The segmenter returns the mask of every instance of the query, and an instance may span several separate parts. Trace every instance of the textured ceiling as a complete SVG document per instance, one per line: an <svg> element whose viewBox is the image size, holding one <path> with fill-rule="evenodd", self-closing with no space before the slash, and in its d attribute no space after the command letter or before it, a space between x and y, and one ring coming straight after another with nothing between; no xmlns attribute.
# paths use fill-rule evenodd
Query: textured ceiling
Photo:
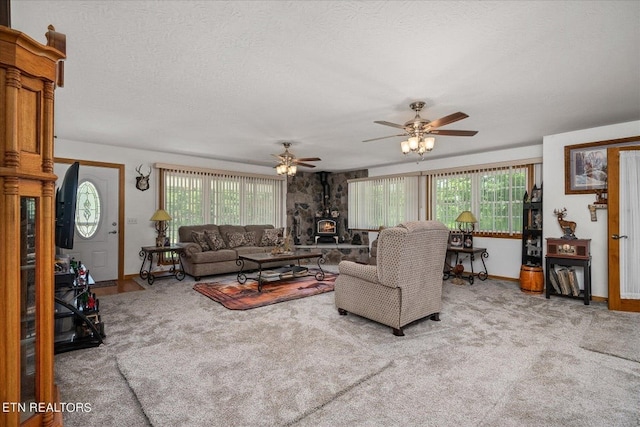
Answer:
<svg viewBox="0 0 640 427"><path fill-rule="evenodd" d="M392 2L351 1L69 1L12 1L12 27L42 42L49 23L68 37L64 87L56 92L56 135L62 139L139 148L268 165L276 164L270 154L282 152L281 141L293 141L292 152L299 157L322 157L315 170L341 171L415 161L399 152L400 137L365 143L365 139L397 134L397 129L372 123L378 119L402 124L414 116L408 105L416 99L427 102L421 117L432 120L461 110L471 117L441 129L478 130L475 137L437 137L436 148L427 156L435 158L537 144L547 135L640 119L640 2L593 1L565 2L452 1Z"/></svg>

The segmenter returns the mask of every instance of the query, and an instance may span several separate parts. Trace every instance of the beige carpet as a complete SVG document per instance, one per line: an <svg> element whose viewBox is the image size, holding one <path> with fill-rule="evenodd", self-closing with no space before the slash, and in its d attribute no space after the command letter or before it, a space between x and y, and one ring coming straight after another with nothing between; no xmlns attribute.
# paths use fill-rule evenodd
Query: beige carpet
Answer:
<svg viewBox="0 0 640 427"><path fill-rule="evenodd" d="M640 362L640 313L633 313L610 311L595 313L590 325L581 342L580 346L584 349L633 361Z"/></svg>
<svg viewBox="0 0 640 427"><path fill-rule="evenodd" d="M248 324L243 327L235 326L233 344L222 342L214 331L167 344L162 343L143 348L126 351L117 356L118 367L139 400L146 415L154 426L205 426L220 425L222 419L227 426L258 426L289 425L322 407L335 398L387 368L392 360L374 355L345 341L329 335L316 328L303 326L297 330L284 330L282 325ZM290 349L283 353L282 348Z"/></svg>
<svg viewBox="0 0 640 427"><path fill-rule="evenodd" d="M394 337L389 328L353 315L339 316L335 308L333 292L245 311L228 310L193 291L193 281L159 281L145 291L101 297L101 312L109 334L104 346L56 355L56 380L64 402L91 402L91 413L63 413L65 427L94 425L107 426L314 426L501 426L639 426L640 364L631 360L582 348L596 326L611 321L605 304L594 302L586 307L581 301L520 293L518 283L489 280L469 286L457 286L445 281L441 322L423 321L405 327L405 337ZM607 345L623 355L623 343L637 336L634 327L610 330L618 338ZM87 367L93 367L91 380L87 380Z"/></svg>

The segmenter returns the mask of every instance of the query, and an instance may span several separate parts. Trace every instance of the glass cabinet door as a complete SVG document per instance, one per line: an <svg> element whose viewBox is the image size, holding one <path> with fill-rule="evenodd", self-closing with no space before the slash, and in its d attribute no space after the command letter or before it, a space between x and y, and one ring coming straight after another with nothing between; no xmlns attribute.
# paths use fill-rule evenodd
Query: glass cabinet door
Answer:
<svg viewBox="0 0 640 427"><path fill-rule="evenodd" d="M25 406L25 410L21 412L21 422L27 419L33 414L30 410L30 403L36 401L36 279L36 225L37 199L33 197L20 197L20 263L21 267L20 282L21 305L20 310L21 316L20 339L21 346L20 369L20 383L21 401Z"/></svg>

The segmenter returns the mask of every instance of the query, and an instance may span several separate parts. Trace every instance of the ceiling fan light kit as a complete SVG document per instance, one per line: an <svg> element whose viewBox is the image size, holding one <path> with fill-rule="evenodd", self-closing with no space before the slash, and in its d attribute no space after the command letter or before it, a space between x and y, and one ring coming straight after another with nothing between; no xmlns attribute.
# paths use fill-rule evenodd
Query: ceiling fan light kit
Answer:
<svg viewBox="0 0 640 427"><path fill-rule="evenodd" d="M419 155L421 159L424 159L424 154L433 150L435 143L435 137L428 135L453 136L474 136L478 131L458 130L440 130L436 128L461 120L468 117L466 113L459 112L431 121L421 118L419 113L425 105L425 102L417 101L410 104L410 108L416 112L415 117L402 125L385 121L374 121L374 123L386 125L404 130L403 134L371 139L362 142L368 142L388 138L400 136L408 136L407 140L401 142L400 146L403 154L408 154L413 152Z"/></svg>
<svg viewBox="0 0 640 427"><path fill-rule="evenodd" d="M401 150L404 155L411 153L409 152L414 152L418 154L422 158L425 153L432 151L435 145L435 137L426 137L420 138L416 137L412 137L407 140L401 142Z"/></svg>
<svg viewBox="0 0 640 427"><path fill-rule="evenodd" d="M309 164L304 162L316 161L320 161L321 159L316 157L312 158L296 158L293 154L289 152L290 142L284 142L283 145L285 147L285 151L278 155L272 155L279 159L280 163L275 166L276 172L279 175L293 176L296 175L298 166L313 168L316 165Z"/></svg>
<svg viewBox="0 0 640 427"><path fill-rule="evenodd" d="M297 170L297 166L295 165L287 165L286 163L282 163L276 166L276 170L277 174L282 175L294 176L296 174Z"/></svg>

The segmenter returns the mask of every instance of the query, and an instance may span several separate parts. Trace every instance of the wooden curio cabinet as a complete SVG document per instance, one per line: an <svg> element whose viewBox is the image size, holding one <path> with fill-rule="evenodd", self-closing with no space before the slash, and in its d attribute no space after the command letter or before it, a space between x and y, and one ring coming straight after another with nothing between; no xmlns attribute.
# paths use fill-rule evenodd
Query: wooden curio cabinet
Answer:
<svg viewBox="0 0 640 427"><path fill-rule="evenodd" d="M53 173L54 88L61 77L59 63L65 56L64 50L51 39L64 36L54 31L47 33L48 45L41 44L22 33L0 25L0 200L0 397L3 407L0 411L0 426L51 426L62 425L62 414L54 409L59 406L54 379L54 195L56 177Z"/></svg>

